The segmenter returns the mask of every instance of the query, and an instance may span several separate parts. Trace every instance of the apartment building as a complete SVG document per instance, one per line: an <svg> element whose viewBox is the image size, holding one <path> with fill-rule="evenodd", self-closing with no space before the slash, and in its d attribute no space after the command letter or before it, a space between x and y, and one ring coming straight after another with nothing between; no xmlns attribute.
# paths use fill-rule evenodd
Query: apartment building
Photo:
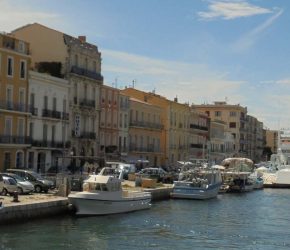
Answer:
<svg viewBox="0 0 290 250"><path fill-rule="evenodd" d="M189 140L188 144L189 146L189 157L184 159L208 159L209 155L210 145L209 141L210 125L210 120L207 115L203 113L198 111L193 107L191 107L189 121L189 136L187 137Z"/></svg>
<svg viewBox="0 0 290 250"><path fill-rule="evenodd" d="M146 161L151 166L160 166L163 157L163 153L161 150L161 139L163 126L161 122L161 117L163 109L155 105L131 97L130 100L129 132L129 150L128 161L138 163L138 161L142 162Z"/></svg>
<svg viewBox="0 0 290 250"><path fill-rule="evenodd" d="M70 127L70 136L71 146L69 156L73 158L72 166L82 166L86 158L93 158L98 155L100 138L96 138L99 134L100 114L100 88L103 83L103 78L101 74L101 54L96 46L87 42L85 36L80 36L76 38L37 23L24 26L13 31L12 34L16 37L29 42L30 44L33 70L43 73L47 73L53 76L67 79L69 83L69 96L68 101L69 105Z"/></svg>
<svg viewBox="0 0 290 250"><path fill-rule="evenodd" d="M119 142L118 146L120 154L121 154L121 158L125 160L127 158L128 154L129 146L128 148L129 138L129 125L130 105L130 100L129 96L119 93Z"/></svg>
<svg viewBox="0 0 290 250"><path fill-rule="evenodd" d="M277 150L279 146L278 145L278 134L279 134L277 130L266 130L266 147L270 147L273 154L277 154Z"/></svg>
<svg viewBox="0 0 290 250"><path fill-rule="evenodd" d="M27 127L28 117L31 115L27 100L28 94L28 69L30 65L29 44L21 40L6 34L0 34L0 171L3 171L8 168L21 168L25 166L27 149L32 145L27 133Z"/></svg>
<svg viewBox="0 0 290 250"><path fill-rule="evenodd" d="M29 74L29 102L31 110L31 116L29 119L29 135L31 139L31 147L28 151L28 167L38 172L46 172L49 168L54 167L53 171L61 171L68 163L64 156L68 154L70 146L69 135L69 112L68 108L69 94L69 88L68 81L64 79L53 77L47 74L30 71Z"/></svg>
<svg viewBox="0 0 290 250"><path fill-rule="evenodd" d="M100 128L100 151L106 160L116 160L120 159L119 140L119 128L118 124L119 112L119 89L113 88L102 84L101 89L101 98L100 96L101 101Z"/></svg>
<svg viewBox="0 0 290 250"><path fill-rule="evenodd" d="M198 110L202 112L206 113L211 120L219 120L225 122L227 126L228 131L232 134L235 140L234 147L234 156L247 157L246 144L247 143L246 138L247 133L246 128L246 122L247 108L239 105L240 104L234 105L228 104L225 102L214 102L214 104L209 104L195 105L194 107Z"/></svg>
<svg viewBox="0 0 290 250"><path fill-rule="evenodd" d="M220 164L223 159L228 158L233 156L234 152L234 139L233 135L229 132L228 133L228 128L226 123L222 121L218 120L211 120L210 123L210 148L208 151L209 156L208 157L210 162L216 164Z"/></svg>

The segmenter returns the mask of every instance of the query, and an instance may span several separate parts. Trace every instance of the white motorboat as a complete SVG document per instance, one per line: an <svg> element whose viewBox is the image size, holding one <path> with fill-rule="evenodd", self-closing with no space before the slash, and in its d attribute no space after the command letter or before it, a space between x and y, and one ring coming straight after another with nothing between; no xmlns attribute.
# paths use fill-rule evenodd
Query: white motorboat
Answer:
<svg viewBox="0 0 290 250"><path fill-rule="evenodd" d="M186 171L181 174L178 181L174 181L173 188L171 195L172 198L197 199L201 199L200 200L213 198L217 196L219 190L222 182L221 174L219 170L211 168L194 168L196 169Z"/></svg>
<svg viewBox="0 0 290 250"><path fill-rule="evenodd" d="M92 174L84 183L82 192L72 193L68 196L69 203L73 205L76 209L76 215L100 215L121 213L128 212L150 208L151 204L151 193L147 192L135 191L123 190L121 184L122 180L120 174L119 178L112 175L105 175L105 173L109 168L104 168L99 175Z"/></svg>

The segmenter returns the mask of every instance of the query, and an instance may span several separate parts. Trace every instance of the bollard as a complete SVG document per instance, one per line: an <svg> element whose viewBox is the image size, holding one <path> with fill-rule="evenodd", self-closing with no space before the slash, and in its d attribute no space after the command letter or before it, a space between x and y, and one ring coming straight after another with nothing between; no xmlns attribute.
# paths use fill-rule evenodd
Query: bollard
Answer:
<svg viewBox="0 0 290 250"><path fill-rule="evenodd" d="M15 191L13 193L13 202L19 202L18 197L18 193L19 192Z"/></svg>

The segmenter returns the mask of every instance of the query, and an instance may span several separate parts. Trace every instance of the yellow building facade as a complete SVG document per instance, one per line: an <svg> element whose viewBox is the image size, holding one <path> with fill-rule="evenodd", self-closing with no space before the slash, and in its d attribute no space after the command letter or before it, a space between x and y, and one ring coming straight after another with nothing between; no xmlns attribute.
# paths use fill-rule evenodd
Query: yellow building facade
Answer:
<svg viewBox="0 0 290 250"><path fill-rule="evenodd" d="M5 34L0 34L0 171L3 171L8 168L22 168L26 166L26 161L25 157L27 149L31 144L30 138L27 135L27 126L28 118L31 114L28 104L28 69L30 64L29 45L28 43Z"/></svg>
<svg viewBox="0 0 290 250"><path fill-rule="evenodd" d="M130 98L130 104L129 127L129 159L138 162L145 162L150 166L160 166L162 161L164 161L164 156L161 147L161 142L162 132L163 126L161 122L161 115L163 110L159 107L140 100L134 98Z"/></svg>
<svg viewBox="0 0 290 250"><path fill-rule="evenodd" d="M127 88L120 91L129 96L150 104L156 105L162 109L162 112L160 117L162 126L160 146L163 155L161 159L161 166L175 166L177 161L187 160L189 156L189 133L190 125L189 121L190 117L190 111L191 109L188 104L184 104L178 103L177 97L172 101L167 99L164 97L152 92L146 92L142 91L132 88Z"/></svg>

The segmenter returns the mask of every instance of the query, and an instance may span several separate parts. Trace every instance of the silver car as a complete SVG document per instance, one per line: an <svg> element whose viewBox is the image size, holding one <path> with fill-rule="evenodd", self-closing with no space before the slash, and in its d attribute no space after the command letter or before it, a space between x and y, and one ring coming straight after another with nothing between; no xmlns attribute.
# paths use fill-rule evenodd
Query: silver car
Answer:
<svg viewBox="0 0 290 250"><path fill-rule="evenodd" d="M8 193L11 195L18 189L16 180L14 178L6 176L1 176L3 177L4 185L2 193L5 197Z"/></svg>
<svg viewBox="0 0 290 250"><path fill-rule="evenodd" d="M16 174L10 173L6 173L2 175L6 176L11 177L15 179L17 183L17 190L19 194L28 194L34 192L34 186L33 184L22 177Z"/></svg>

